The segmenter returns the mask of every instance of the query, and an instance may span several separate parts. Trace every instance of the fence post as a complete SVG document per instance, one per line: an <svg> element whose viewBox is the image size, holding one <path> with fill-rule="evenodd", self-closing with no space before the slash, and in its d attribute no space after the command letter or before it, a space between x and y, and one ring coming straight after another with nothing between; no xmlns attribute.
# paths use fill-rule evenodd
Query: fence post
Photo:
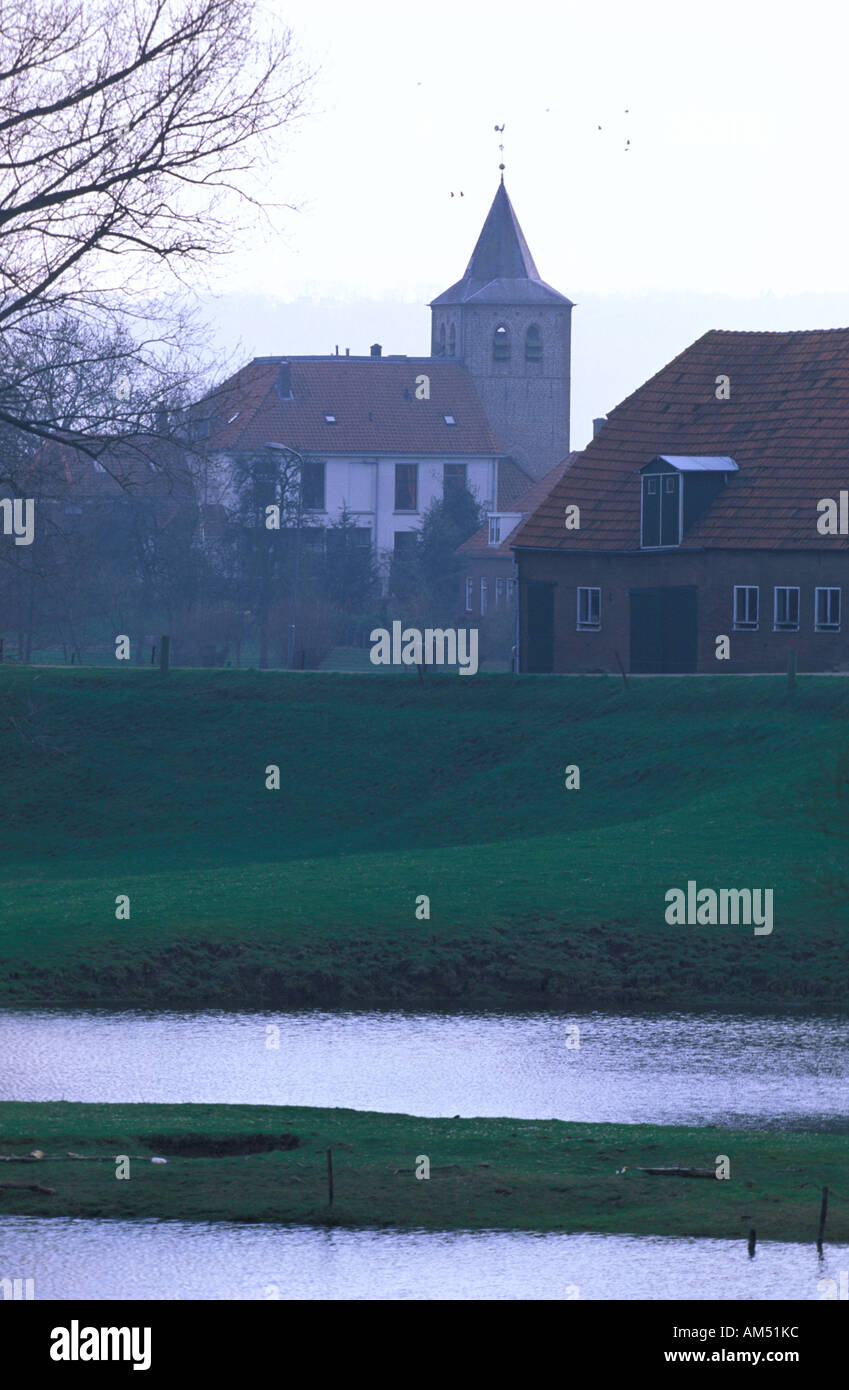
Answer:
<svg viewBox="0 0 849 1390"><path fill-rule="evenodd" d="M823 1238L827 1212L828 1200L828 1187L824 1186L822 1190L822 1195L817 1238L817 1250L819 1255L822 1255Z"/></svg>
<svg viewBox="0 0 849 1390"><path fill-rule="evenodd" d="M164 675L168 673L170 661L170 635L162 635L160 639L160 660L159 665L161 674Z"/></svg>
<svg viewBox="0 0 849 1390"><path fill-rule="evenodd" d="M628 679L618 650L616 650L615 655L623 681L625 690L629 689Z"/></svg>

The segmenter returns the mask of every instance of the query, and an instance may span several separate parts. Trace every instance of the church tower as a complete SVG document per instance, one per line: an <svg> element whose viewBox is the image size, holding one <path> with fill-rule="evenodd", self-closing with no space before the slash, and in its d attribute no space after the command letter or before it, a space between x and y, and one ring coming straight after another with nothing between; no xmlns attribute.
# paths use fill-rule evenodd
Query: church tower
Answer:
<svg viewBox="0 0 849 1390"><path fill-rule="evenodd" d="M512 455L533 477L540 477L569 453L571 326L572 301L541 280L501 177L501 181L463 278L432 301L432 356L460 361L472 376L503 454Z"/></svg>

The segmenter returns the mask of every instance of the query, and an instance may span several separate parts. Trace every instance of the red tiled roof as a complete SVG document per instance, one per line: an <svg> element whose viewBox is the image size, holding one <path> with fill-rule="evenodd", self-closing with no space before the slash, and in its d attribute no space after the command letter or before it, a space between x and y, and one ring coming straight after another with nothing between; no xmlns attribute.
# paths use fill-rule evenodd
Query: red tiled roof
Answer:
<svg viewBox="0 0 849 1390"><path fill-rule="evenodd" d="M195 414L212 413L213 425L204 447L227 452L259 448L271 442L318 454L367 453L457 455L498 453L496 442L472 379L460 364L421 358L328 358L255 359L223 384L195 408ZM292 399L283 399L277 388L281 366L289 363ZM416 377L429 376L430 398L416 399ZM452 416L456 423L447 425L445 415ZM326 414L334 415L336 423L328 423Z"/></svg>
<svg viewBox="0 0 849 1390"><path fill-rule="evenodd" d="M573 452L528 488L510 505L506 505L499 500L499 509L506 512L521 513L525 516L532 514L548 495L570 465L579 456L577 452ZM483 556L490 558L510 558L517 531L513 531L498 545L489 545L489 520L471 537L457 548L457 554Z"/></svg>
<svg viewBox="0 0 849 1390"><path fill-rule="evenodd" d="M39 448L25 472L22 483L40 496L66 499L83 497L101 499L134 496L175 496L187 499L193 494L185 452L170 440L156 436L139 435L119 440L89 439L90 452L56 441L47 442Z"/></svg>
<svg viewBox="0 0 849 1390"><path fill-rule="evenodd" d="M680 548L849 549L848 537L821 536L817 531L817 502L849 486L849 329L772 333L709 331L608 414L608 421L542 503L509 539L513 546L570 550L636 550L640 548L640 468L659 455L730 455L739 469L684 538ZM564 507L573 503L580 507L580 530L564 530ZM730 377L730 399L716 398L716 377Z"/></svg>

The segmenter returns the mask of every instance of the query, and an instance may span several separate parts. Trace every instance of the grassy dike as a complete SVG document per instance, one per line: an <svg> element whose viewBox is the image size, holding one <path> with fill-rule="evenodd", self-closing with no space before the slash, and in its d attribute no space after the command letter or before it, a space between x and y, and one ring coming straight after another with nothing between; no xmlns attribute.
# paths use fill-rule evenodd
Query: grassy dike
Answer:
<svg viewBox="0 0 849 1390"><path fill-rule="evenodd" d="M725 677L634 680L629 691L614 677L393 676L344 676L282 673L125 670L0 667L0 1002L173 1006L486 1007L843 1007L849 973L847 903L827 890L828 873L845 867L848 815L836 773L846 756L849 683L839 678L801 676L791 692L783 678ZM665 891L692 879L707 887L773 887L775 927L768 938L743 927L670 927L664 922ZM281 790L265 789L265 768L275 762L281 768ZM581 790L564 789L565 765L580 766ZM116 897L130 897L130 920L115 920ZM430 896L430 920L414 915L420 894Z"/></svg>
<svg viewBox="0 0 849 1390"><path fill-rule="evenodd" d="M13 1214L326 1224L343 1226L573 1231L744 1238L753 1225L760 1239L811 1241L815 1238L821 1183L846 1196L847 1137L639 1125L583 1124L505 1119L430 1119L347 1110L259 1106L38 1103L0 1103L0 1152L22 1154L39 1147L48 1157L33 1165L1 1164L0 1180L34 1182L55 1189L55 1195L0 1188L0 1211ZM729 1157L732 1172L727 1181L649 1177L635 1171L637 1165L713 1167L719 1153ZM849 1242L849 1201L834 1199L829 1207L827 1240ZM335 1187L334 1208L327 1206L326 1149L332 1146ZM118 1180L112 1155L132 1154L129 1180ZM415 1161L424 1154L430 1159L430 1179L415 1179ZM67 1153L108 1156L107 1161L83 1162L67 1158ZM248 1152L267 1143L291 1144L296 1135L297 1147ZM151 1155L166 1156L167 1164L150 1164Z"/></svg>

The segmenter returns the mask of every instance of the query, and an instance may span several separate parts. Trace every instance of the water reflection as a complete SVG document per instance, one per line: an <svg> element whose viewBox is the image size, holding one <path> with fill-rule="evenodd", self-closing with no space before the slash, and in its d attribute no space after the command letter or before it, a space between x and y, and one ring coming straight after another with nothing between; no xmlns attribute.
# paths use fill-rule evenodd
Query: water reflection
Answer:
<svg viewBox="0 0 849 1390"><path fill-rule="evenodd" d="M591 1121L702 1124L849 1131L849 1030L841 1017L750 1017L715 1013L618 1016L595 1012L584 1015L464 1015L302 1012L258 1014L0 1010L0 1099L257 1103L347 1107L432 1116L470 1115ZM577 1024L579 1047L567 1046L569 1026Z"/></svg>
<svg viewBox="0 0 849 1390"><path fill-rule="evenodd" d="M474 1232L327 1231L311 1228L166 1222L0 1217L1 1276L33 1278L35 1299L350 1299L453 1300L474 1299L691 1300L823 1299L819 1282L831 1277L840 1288L840 1273L849 1264L849 1247L826 1247L822 1261L811 1244L763 1243L750 1261L743 1241L618 1236Z"/></svg>

